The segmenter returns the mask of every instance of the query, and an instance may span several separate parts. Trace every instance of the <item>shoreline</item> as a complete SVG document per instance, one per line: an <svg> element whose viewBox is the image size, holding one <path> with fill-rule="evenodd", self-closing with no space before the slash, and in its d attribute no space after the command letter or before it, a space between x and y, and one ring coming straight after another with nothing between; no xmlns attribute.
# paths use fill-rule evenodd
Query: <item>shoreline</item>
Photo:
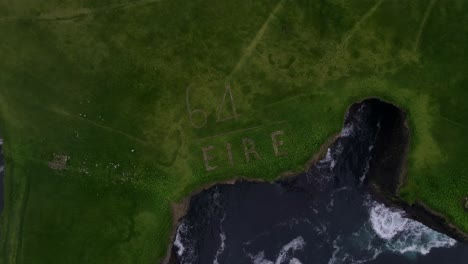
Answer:
<svg viewBox="0 0 468 264"><path fill-rule="evenodd" d="M346 124L346 116L352 107L367 100L376 99L390 105L398 110L399 118L396 122L400 121L398 133L388 133L392 140L379 144L382 151L382 145L390 145L395 144L401 148L400 151L393 152L386 149L375 155L378 157L371 163L368 176L369 186L372 195L375 199L393 207L400 208L413 219L418 221L432 229L449 236L461 242L468 242L468 234L452 224L446 217L441 214L436 212L418 200L412 205L403 200L398 194L401 187L405 184L407 179L408 155L410 146L409 142L410 138L409 129L405 111L401 108L392 103L384 101L375 97L369 97L356 102L350 105L344 114L343 128ZM282 180L299 175L306 172L325 156L328 148L337 141L341 133L336 133L331 136L322 144L317 152L308 160L304 166L304 170L299 172L287 171L280 174L272 181L253 179L238 176L228 180L216 181L206 184L195 190L178 202L171 203L172 217L172 229L166 255L161 264L169 264L174 262L173 242L176 236L177 228L181 218L185 216L189 207L192 197L216 185L233 184L240 181L273 183L279 180ZM390 172L386 172L382 173L382 167L379 167L384 160L386 164L383 169L390 167ZM395 163L388 164L388 158Z"/></svg>
<svg viewBox="0 0 468 264"><path fill-rule="evenodd" d="M388 135L380 135L380 154L377 149L376 159L372 162L368 177L370 182L369 187L374 199L379 200L385 204L394 207L401 208L410 218L414 219L436 231L447 235L461 242L468 243L468 234L453 224L442 214L432 209L421 201L415 201L412 205L407 202L399 195L401 187L406 184L408 177L408 157L410 149L410 137L407 115L403 109L392 103L386 102L396 108L399 112L393 128ZM383 145L393 146L390 148L381 148Z"/></svg>
<svg viewBox="0 0 468 264"><path fill-rule="evenodd" d="M285 171L281 173L272 181L262 180L264 179L247 178L243 176L237 176L231 179L211 182L207 184L205 184L193 191L179 202L171 202L172 220L172 230L166 255L161 263L162 264L172 264L173 258L172 242L174 241L177 231L177 227L180 221L186 214L192 197L212 187L217 185L234 184L241 181L273 183L278 180L290 178L305 172L312 167L325 156L328 148L336 141L340 134L341 133L335 133L326 140L326 142L321 145L319 149L304 165L303 170L298 172L290 171Z"/></svg>

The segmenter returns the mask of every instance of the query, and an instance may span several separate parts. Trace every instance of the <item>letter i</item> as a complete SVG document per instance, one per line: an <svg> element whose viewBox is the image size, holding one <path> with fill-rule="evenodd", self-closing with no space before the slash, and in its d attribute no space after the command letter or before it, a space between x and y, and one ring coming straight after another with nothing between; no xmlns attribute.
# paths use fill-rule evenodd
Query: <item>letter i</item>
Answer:
<svg viewBox="0 0 468 264"><path fill-rule="evenodd" d="M230 143L226 143L227 152L228 156L228 159L231 165L234 165L232 151L232 147Z"/></svg>

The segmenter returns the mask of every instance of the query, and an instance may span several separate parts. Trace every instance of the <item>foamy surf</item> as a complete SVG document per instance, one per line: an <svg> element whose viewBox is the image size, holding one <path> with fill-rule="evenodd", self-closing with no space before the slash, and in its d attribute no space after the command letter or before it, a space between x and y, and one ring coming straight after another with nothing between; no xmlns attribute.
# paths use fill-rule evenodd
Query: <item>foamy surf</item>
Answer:
<svg viewBox="0 0 468 264"><path fill-rule="evenodd" d="M427 255L433 248L449 248L455 246L456 242L455 240L443 234L437 232L414 220L407 218L402 210L387 207L380 203L368 200L363 204L368 208L369 214L368 222L361 228L350 236L339 235L333 242L333 252L329 260L328 264L359 263L366 263L375 260L382 254L387 252L402 255Z"/></svg>
<svg viewBox="0 0 468 264"><path fill-rule="evenodd" d="M220 255L224 252L225 246L226 236L224 232L222 233L220 233L220 238L221 242L220 246L217 251L214 259L213 264L219 264L219 263L218 259Z"/></svg>
<svg viewBox="0 0 468 264"><path fill-rule="evenodd" d="M410 252L426 255L434 248L448 248L455 245L457 241L447 236L436 231L435 231L420 223L404 216L404 212L398 209L389 208L382 204L374 202L370 210L370 222L373 230L377 235L380 238L387 241L386 246L387 249L393 252L397 252L402 254Z"/></svg>
<svg viewBox="0 0 468 264"><path fill-rule="evenodd" d="M383 204L375 203L374 204L370 211L370 222L375 233L382 239L389 240L404 230L409 219L403 217L402 212L385 207Z"/></svg>
<svg viewBox="0 0 468 264"><path fill-rule="evenodd" d="M181 264L189 264L193 263L196 258L195 252L193 248L192 242L189 237L190 237L188 233L189 229L188 225L184 222L182 222L179 226L177 230L175 240L173 244L176 249L176 253L179 257L180 261Z"/></svg>
<svg viewBox="0 0 468 264"><path fill-rule="evenodd" d="M390 208L375 202L369 192L371 172L378 174L379 170L374 171L373 167L387 160L390 166L382 173L390 175L398 175L399 161L390 162L384 154L387 148L396 153L405 147L398 144L390 146L385 137L394 134L395 120L401 118L401 113L392 108L366 103L373 108L366 112L363 107L351 109L353 114L347 118L344 130L326 152L323 158L305 173L271 183L239 181L233 184L220 184L205 190L193 197L184 220L186 227L180 229L173 248L176 263L189 263L190 256L194 256L192 264L219 263L284 264L327 263L333 264L346 263L438 263L465 264L468 257L467 246L452 239L408 218L402 210ZM406 140L404 135L407 131L402 121L398 123L400 134L395 134L402 140ZM374 114L371 110L380 111Z"/></svg>
<svg viewBox="0 0 468 264"><path fill-rule="evenodd" d="M260 252L255 255L250 255L251 261L252 259L252 264L302 264L302 262L293 256L294 251L302 250L306 244L303 238L299 236L288 243L282 247L278 254L276 259L274 262L265 258L264 250Z"/></svg>

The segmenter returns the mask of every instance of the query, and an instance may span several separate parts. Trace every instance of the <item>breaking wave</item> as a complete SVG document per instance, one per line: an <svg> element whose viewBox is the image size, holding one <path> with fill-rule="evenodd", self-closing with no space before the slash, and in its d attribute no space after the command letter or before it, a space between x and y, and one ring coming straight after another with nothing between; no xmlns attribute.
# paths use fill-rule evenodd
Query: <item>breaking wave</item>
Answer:
<svg viewBox="0 0 468 264"><path fill-rule="evenodd" d="M403 255L425 255L435 248L448 248L456 245L456 240L431 229L420 223L411 219L407 218L402 210L387 207L384 205L374 201L367 203L369 211L369 219L360 230L354 233L349 237L338 236L333 242L334 250L328 264L355 263L365 263L374 260L383 253L388 252Z"/></svg>
<svg viewBox="0 0 468 264"><path fill-rule="evenodd" d="M387 106L375 108L372 104L362 103L357 112L354 107L351 115L346 117L345 125L334 144L329 147L323 158L303 174L273 183L263 183L239 181L232 185L218 185L204 191L193 199L187 214L177 230L173 245L173 249L179 263L184 264L212 263L216 264L224 262L262 264L287 264L326 263L330 264L385 263L396 260L407 263L417 259L418 263L435 263L439 260L466 248L464 244L457 245L455 240L407 217L402 209L388 207L374 200L368 188L372 182L367 180L374 167L380 165L380 161L386 162L384 152L392 140L388 141L386 136L393 132L385 130L381 135L380 129L394 129L401 113L388 112ZM371 110L386 111L381 113L364 112L364 105L371 105ZM466 256L455 257L457 263L466 263ZM401 137L408 131L401 122ZM395 154L401 146L397 144L390 154ZM452 248L448 250L433 250L436 248ZM388 170L389 174L398 171Z"/></svg>
<svg viewBox="0 0 468 264"><path fill-rule="evenodd" d="M220 247L219 247L217 252L216 253L215 260L214 258L213 264L219 264L218 259L220 255L224 252L225 246L226 236L224 232L222 233L220 233L220 238L221 242Z"/></svg>
<svg viewBox="0 0 468 264"><path fill-rule="evenodd" d="M410 252L418 253L424 255L428 254L432 248L446 248L454 246L456 244L456 240L431 229L424 225L414 220L405 217L404 212L398 209L389 208L382 204L374 202L370 212L370 222L373 230L377 235L380 238L387 241L385 248L393 252L405 253Z"/></svg>
<svg viewBox="0 0 468 264"><path fill-rule="evenodd" d="M342 130L340 134L341 137L349 137L353 135L354 133L354 126L353 124L349 124L345 126Z"/></svg>
<svg viewBox="0 0 468 264"><path fill-rule="evenodd" d="M336 160L334 159L332 155L330 147L329 149L328 147L326 155L321 161L320 159L319 165L321 168L326 167L324 168L329 168L329 170L333 170L336 164Z"/></svg>
<svg viewBox="0 0 468 264"><path fill-rule="evenodd" d="M216 253L215 258L213 262L213 264L219 264L218 259L220 255L224 252L226 244L226 235L222 227L222 223L223 223L226 216L225 214L221 220L220 229L221 227L220 238L220 245ZM219 194L217 191L217 195L216 199L218 199ZM218 201L217 201L218 203L220 202Z"/></svg>
<svg viewBox="0 0 468 264"><path fill-rule="evenodd" d="M174 242L173 244L176 249L177 249L176 254L179 256L181 264L188 264L193 263L196 258L195 252L192 244L188 237L189 228L185 222L182 222L179 226L176 233L176 237Z"/></svg>
<svg viewBox="0 0 468 264"><path fill-rule="evenodd" d="M265 259L265 255L263 251L259 252L258 254L249 256L252 261L252 264L302 264L302 262L293 256L294 251L302 250L306 244L303 238L299 236L288 243L282 247L275 261L274 262L270 260Z"/></svg>

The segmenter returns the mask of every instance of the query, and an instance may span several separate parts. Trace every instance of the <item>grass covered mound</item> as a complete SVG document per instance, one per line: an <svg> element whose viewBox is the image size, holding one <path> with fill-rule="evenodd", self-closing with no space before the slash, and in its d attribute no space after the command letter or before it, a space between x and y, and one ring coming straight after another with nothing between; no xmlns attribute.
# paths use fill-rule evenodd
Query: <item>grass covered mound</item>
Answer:
<svg viewBox="0 0 468 264"><path fill-rule="evenodd" d="M445 216L461 229L468 231L468 215L462 207L468 184L467 142L468 87L468 3L464 1L307 1L303 0L217 1L142 0L126 1L28 1L0 2L0 130L6 158L5 207L1 216L0 257L4 263L153 263L163 259L172 227L170 205L205 184L240 176L270 180L287 171L299 171L330 137L341 130L344 114L348 106L366 97L377 97L397 105L407 111L411 133L407 183L399 194L409 202L420 201Z"/></svg>

